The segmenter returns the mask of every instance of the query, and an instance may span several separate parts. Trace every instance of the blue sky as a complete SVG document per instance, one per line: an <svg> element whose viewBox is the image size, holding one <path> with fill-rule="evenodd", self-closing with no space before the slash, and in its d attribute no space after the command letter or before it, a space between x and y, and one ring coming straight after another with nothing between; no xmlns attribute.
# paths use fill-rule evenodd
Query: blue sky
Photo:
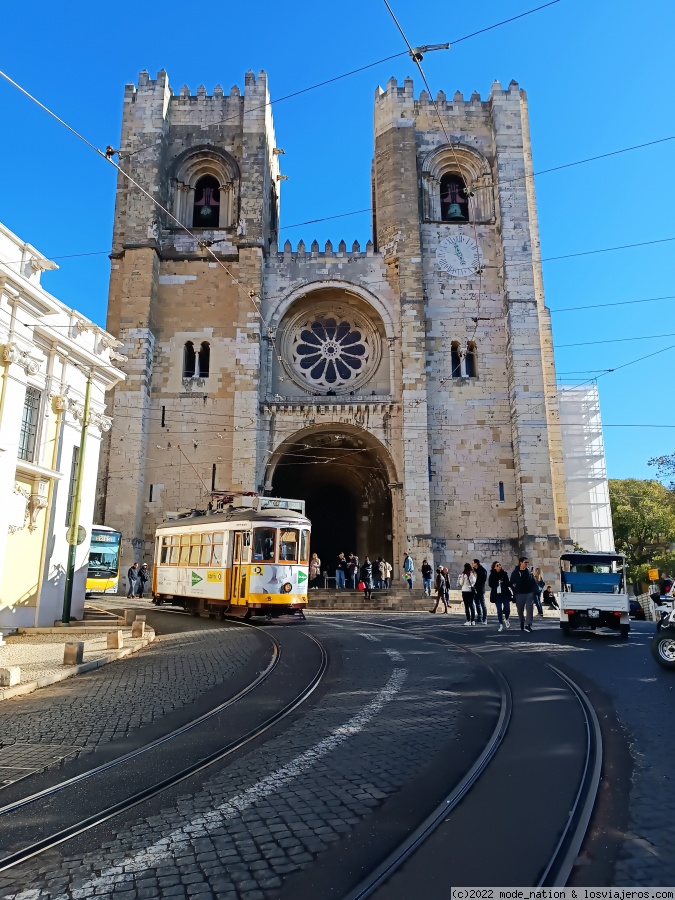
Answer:
<svg viewBox="0 0 675 900"><path fill-rule="evenodd" d="M35 0L28 20L22 6L13 3L3 12L4 41L0 67L100 147L118 145L123 87L143 70L167 69L173 88L242 84L244 71L266 69L273 99L402 50L402 42L381 0L301 7L260 0L247 16L238 8L200 7L168 0L161 5L95 6L86 1L55 4ZM433 91L487 94L495 77L506 86L513 77L528 91L535 171L675 134L675 102L670 88L675 5L665 0L598 2L563 0L554 6L427 57L423 63ZM0 85L3 133L0 143L0 221L50 256L107 251L111 242L115 171L3 81ZM544 269L547 302L551 309L662 297L666 300L553 314L557 367L563 378L587 379L590 371L610 368L675 344L673 315L675 241L629 250L547 262ZM277 143L284 149L281 226L369 207L373 92L391 76L413 75L417 94L422 87L410 60L404 57L274 106ZM675 236L674 141L536 178L543 258ZM675 430L645 427L671 423L674 349L599 379L609 477L653 477L646 459L675 450ZM420 0L392 4L413 45L450 41L538 5L536 0L487 0L480 5ZM104 325L109 262L103 254L58 260L60 271L43 276L44 287ZM365 214L282 231L291 240L368 240L371 217ZM566 344L617 339L629 340L584 347L562 347Z"/></svg>

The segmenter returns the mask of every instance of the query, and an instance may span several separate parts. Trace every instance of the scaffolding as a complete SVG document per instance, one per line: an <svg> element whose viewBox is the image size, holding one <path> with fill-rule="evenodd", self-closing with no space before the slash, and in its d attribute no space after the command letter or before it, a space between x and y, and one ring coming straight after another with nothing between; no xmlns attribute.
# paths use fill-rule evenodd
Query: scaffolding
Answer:
<svg viewBox="0 0 675 900"><path fill-rule="evenodd" d="M565 477L567 490L571 538L583 549L590 552L614 552L614 541L598 390L596 384L586 384L576 386L558 385L558 393Z"/></svg>

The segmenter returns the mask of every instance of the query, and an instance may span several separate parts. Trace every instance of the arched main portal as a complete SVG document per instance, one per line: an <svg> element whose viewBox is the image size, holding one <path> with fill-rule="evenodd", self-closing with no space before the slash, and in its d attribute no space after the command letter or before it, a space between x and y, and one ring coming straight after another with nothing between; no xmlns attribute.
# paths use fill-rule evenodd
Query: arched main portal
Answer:
<svg viewBox="0 0 675 900"><path fill-rule="evenodd" d="M392 562L392 499L390 485L394 480L391 461L385 449L371 435L355 433L338 426L295 436L282 443L272 458L268 472L273 495L303 499L306 503L306 512L312 523L312 550L317 552L324 568L334 569L333 562L339 552L356 553L361 561L367 555L373 560L380 556Z"/></svg>

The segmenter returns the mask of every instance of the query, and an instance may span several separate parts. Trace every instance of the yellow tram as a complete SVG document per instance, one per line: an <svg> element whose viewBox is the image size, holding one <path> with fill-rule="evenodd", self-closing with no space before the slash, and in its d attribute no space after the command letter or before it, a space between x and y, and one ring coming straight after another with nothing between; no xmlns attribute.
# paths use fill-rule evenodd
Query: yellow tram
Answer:
<svg viewBox="0 0 675 900"><path fill-rule="evenodd" d="M307 604L309 550L311 523L305 516L304 501L264 497L240 497L226 510L182 517L161 524L156 530L152 586L153 602L158 605L167 601L196 613L220 613L248 618L253 615L275 616L302 611Z"/></svg>

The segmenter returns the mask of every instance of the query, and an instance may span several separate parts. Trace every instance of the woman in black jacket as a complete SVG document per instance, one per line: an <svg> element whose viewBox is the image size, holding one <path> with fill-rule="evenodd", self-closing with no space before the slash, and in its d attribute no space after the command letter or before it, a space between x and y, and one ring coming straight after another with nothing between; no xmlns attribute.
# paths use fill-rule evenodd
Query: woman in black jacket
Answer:
<svg viewBox="0 0 675 900"><path fill-rule="evenodd" d="M370 600L372 597L372 592L374 588L373 573L373 566L368 556L366 556L360 570L360 576L361 580L364 584L364 596L366 600Z"/></svg>
<svg viewBox="0 0 675 900"><path fill-rule="evenodd" d="M500 633L504 627L510 628L510 609L511 591L508 574L504 571L499 562L493 562L488 579L488 585L490 588L490 601L496 605L499 623L498 630Z"/></svg>

